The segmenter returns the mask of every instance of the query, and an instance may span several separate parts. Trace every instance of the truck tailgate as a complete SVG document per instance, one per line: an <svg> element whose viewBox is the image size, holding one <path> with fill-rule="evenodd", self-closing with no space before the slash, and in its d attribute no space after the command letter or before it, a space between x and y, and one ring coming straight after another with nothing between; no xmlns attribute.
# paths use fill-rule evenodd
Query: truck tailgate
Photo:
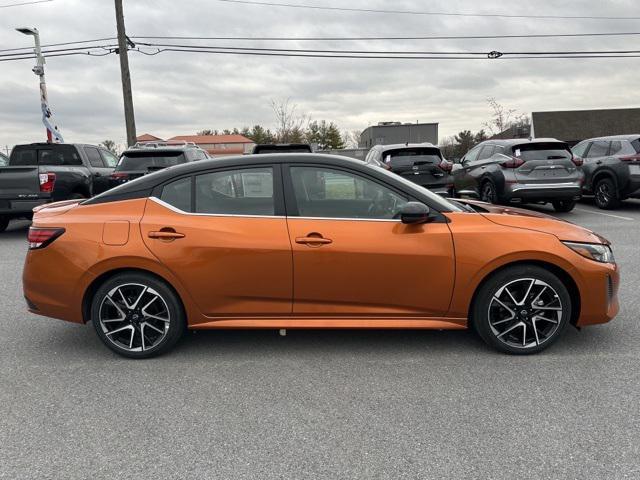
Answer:
<svg viewBox="0 0 640 480"><path fill-rule="evenodd" d="M9 166L7 167L0 167L0 199L10 199L14 200L25 199L35 199L40 198L40 189L39 170L38 166Z"/></svg>

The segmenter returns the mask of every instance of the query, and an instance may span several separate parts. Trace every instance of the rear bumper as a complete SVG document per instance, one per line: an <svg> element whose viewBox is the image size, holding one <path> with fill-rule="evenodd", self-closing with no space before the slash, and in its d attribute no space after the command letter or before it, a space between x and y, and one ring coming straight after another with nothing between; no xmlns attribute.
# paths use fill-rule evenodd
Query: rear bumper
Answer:
<svg viewBox="0 0 640 480"><path fill-rule="evenodd" d="M50 199L42 198L44 199L17 200L7 199L0 199L0 215L16 217L32 213L33 209L37 207L50 202Z"/></svg>
<svg viewBox="0 0 640 480"><path fill-rule="evenodd" d="M578 200L581 196L581 185L577 182L568 182L564 183L533 184L521 183L505 184L505 200L510 201L542 201L565 200Z"/></svg>
<svg viewBox="0 0 640 480"><path fill-rule="evenodd" d="M431 175L418 174L416 175L399 175L403 178L428 189L434 193L444 195L450 194L454 184L452 176L447 174L441 177L436 179Z"/></svg>

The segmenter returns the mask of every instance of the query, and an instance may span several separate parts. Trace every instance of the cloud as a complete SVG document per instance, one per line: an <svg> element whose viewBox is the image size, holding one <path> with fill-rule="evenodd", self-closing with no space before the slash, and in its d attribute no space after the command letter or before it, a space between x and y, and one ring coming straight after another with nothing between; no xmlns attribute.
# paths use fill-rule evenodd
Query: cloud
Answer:
<svg viewBox="0 0 640 480"><path fill-rule="evenodd" d="M290 58L170 53L149 57L130 53L137 130L164 136L193 133L202 128L220 129L255 125L275 126L269 100L288 98L312 118L332 120L345 130L360 129L379 121L439 121L441 137L465 129L478 130L489 115L487 96L521 112L544 110L634 106L635 66L631 60L400 61ZM206 0L142 0L124 3L128 35L251 36L368 36L372 35L505 34L633 30L635 21L541 20L367 14L239 5ZM118 57L114 55L103 57L75 57L49 58L46 67L50 103L66 140L97 143L108 138L123 144L125 136ZM31 39L15 32L14 27L26 25L39 27L44 44L115 36L115 16L111 0L56 0L50 3L5 9L0 17L0 49L31 45ZM32 60L0 63L0 146L44 139L38 100L38 80L31 72ZM491 41L405 42L325 42L322 47L358 49L518 51L527 50L634 48L634 38L600 38ZM502 1L441 0L429 2L429 10L605 15L633 12L633 0L607 2L569 0L560 7L550 0L515 4ZM404 0L393 8L424 11L425 1ZM353 7L388 8L387 2L356 0ZM304 49L318 45L311 42L290 42L287 46ZM230 41L208 42L223 45L240 45ZM259 46L275 46L275 42L262 42Z"/></svg>

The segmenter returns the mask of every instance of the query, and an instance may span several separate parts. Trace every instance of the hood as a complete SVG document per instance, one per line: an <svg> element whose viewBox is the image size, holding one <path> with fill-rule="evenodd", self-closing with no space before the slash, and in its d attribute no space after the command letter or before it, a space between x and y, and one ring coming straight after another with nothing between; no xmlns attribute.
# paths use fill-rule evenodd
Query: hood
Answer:
<svg viewBox="0 0 640 480"><path fill-rule="evenodd" d="M486 218L494 223L505 226L530 230L554 235L560 240L587 243L601 243L609 245L609 241L603 237L585 228L547 214L520 208L514 208L506 206L496 205L474 200L458 199L455 201L468 205Z"/></svg>

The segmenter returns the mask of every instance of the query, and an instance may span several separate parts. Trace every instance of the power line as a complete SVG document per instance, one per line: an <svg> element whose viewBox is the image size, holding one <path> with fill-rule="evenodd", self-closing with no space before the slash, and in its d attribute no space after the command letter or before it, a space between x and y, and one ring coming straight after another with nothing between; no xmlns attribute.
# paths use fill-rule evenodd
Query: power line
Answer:
<svg viewBox="0 0 640 480"><path fill-rule="evenodd" d="M43 3L51 2L54 0L32 0L34 1L29 1L25 2L10 4L0 5L0 8L6 8L20 6L36 4Z"/></svg>
<svg viewBox="0 0 640 480"><path fill-rule="evenodd" d="M535 15L513 14L489 13L470 13L430 11L394 10L386 10L362 8L344 7L336 7L305 4L295 4L279 2L269 2L249 0L215 0L221 2L239 4L307 9L350 12L388 14L402 14L432 16L476 17L511 18L544 19L581 19L604 20L640 20L640 17L627 16L623 17L613 16L551 15Z"/></svg>
<svg viewBox="0 0 640 480"><path fill-rule="evenodd" d="M41 47L43 48L59 46L63 46L81 44L85 44L106 41L115 40L117 37L104 37L106 38L101 38L90 40L84 40L78 41L57 43L42 45ZM18 48L0 49L0 52L4 52L25 50L29 51L33 50L33 47L20 47Z"/></svg>
<svg viewBox="0 0 640 480"><path fill-rule="evenodd" d="M496 39L539 38L561 38L618 36L639 36L640 32L605 32L601 33L583 33L561 34L525 34L503 35L485 35L451 36L446 35L436 36L373 36L351 37L253 37L231 36L206 37L188 36L131 36L130 38L140 39L161 40L222 40L255 41L364 41L375 40L373 41L388 40L463 40Z"/></svg>

